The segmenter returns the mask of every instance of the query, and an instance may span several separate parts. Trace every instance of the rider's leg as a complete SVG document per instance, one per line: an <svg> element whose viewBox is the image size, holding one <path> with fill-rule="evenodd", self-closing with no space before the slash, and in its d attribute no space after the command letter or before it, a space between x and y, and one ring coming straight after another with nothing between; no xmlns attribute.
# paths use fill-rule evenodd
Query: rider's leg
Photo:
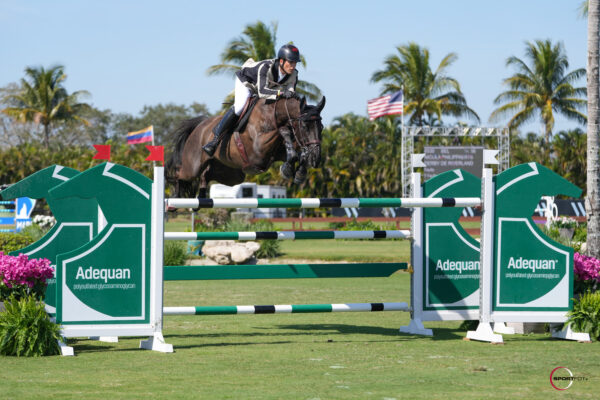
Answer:
<svg viewBox="0 0 600 400"><path fill-rule="evenodd" d="M217 146L225 135L230 133L231 129L235 126L242 111L246 101L250 94L250 90L241 83L236 77L234 106L229 109L223 117L217 126L213 129L214 137L210 142L203 146L203 150L210 156L213 156Z"/></svg>

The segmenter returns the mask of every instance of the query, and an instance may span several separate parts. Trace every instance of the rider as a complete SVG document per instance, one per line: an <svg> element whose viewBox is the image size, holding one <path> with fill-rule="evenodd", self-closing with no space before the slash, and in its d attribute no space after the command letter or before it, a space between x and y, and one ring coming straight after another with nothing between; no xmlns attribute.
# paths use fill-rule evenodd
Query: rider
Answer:
<svg viewBox="0 0 600 400"><path fill-rule="evenodd" d="M293 97L298 79L298 72L295 68L300 58L299 50L291 44L287 44L280 47L276 59L269 59L257 62L251 59L247 60L236 73L235 86L235 98L233 107L229 108L217 126L213 129L214 137L210 142L203 146L203 150L211 157L214 153L216 148L224 136L235 126L247 100L251 93L257 94L259 98L274 100L279 97L289 98Z"/></svg>

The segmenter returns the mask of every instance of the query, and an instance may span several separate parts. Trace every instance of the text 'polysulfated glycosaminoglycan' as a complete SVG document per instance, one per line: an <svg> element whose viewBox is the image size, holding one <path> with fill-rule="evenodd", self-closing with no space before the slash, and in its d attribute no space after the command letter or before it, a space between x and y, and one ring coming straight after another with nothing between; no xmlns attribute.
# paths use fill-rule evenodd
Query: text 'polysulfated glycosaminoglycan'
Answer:
<svg viewBox="0 0 600 400"><path fill-rule="evenodd" d="M131 279L131 273L130 269L126 268L99 268L89 267L85 269L79 265L76 276L76 280L82 279L87 280L92 280L102 279L105 283L109 280L118 280Z"/></svg>
<svg viewBox="0 0 600 400"><path fill-rule="evenodd" d="M559 260L541 259L524 259L521 257L517 258L511 257L509 260L507 268L510 269L530 269L533 273L537 270L552 270L556 269L556 265Z"/></svg>
<svg viewBox="0 0 600 400"><path fill-rule="evenodd" d="M446 260L442 262L442 260L437 260L436 271L458 271L460 274L464 271L472 271L480 269L480 261L454 261Z"/></svg>

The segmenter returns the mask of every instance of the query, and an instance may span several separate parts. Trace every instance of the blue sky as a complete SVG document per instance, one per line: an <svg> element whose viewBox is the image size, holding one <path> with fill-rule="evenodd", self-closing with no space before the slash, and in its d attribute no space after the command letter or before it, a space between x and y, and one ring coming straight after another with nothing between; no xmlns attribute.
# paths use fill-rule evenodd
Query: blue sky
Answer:
<svg viewBox="0 0 600 400"><path fill-rule="evenodd" d="M489 123L487 119L494 108L493 99L503 90L502 81L513 72L504 66L510 55L524 57L524 42L547 38L564 43L570 63L570 69L585 68L587 56L587 22L578 16L579 0L526 0L478 1L472 0L368 1L209 1L147 1L0 0L0 87L19 80L26 66L63 64L66 68L68 91L87 90L93 95L88 101L98 108L137 115L144 106L170 102L188 105L195 101L207 104L211 111L217 111L225 95L233 89L233 78L226 76L207 76L206 71L209 66L219 63L220 55L230 40L240 35L246 25L260 20L266 23L278 21L277 46L292 40L306 57L307 68L298 67L301 78L318 85L327 97L327 105L323 113L325 124L349 111L366 116L366 101L379 95L382 86L369 82L373 72L383 67L383 58L395 52L395 47L413 41L430 50L433 69L448 52L457 52L458 58L447 73L458 80L469 105L480 115L483 125L502 125ZM575 123L558 120L555 130L576 127ZM539 124L527 128L539 132Z"/></svg>

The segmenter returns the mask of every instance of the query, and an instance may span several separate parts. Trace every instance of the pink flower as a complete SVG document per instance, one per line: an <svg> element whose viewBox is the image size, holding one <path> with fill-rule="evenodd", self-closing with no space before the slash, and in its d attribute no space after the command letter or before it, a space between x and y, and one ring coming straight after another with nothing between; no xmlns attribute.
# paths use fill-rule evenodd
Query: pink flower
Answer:
<svg viewBox="0 0 600 400"><path fill-rule="evenodd" d="M584 255L576 252L574 255L574 270L577 280L584 281L594 281L600 283L600 260L590 257Z"/></svg>
<svg viewBox="0 0 600 400"><path fill-rule="evenodd" d="M14 290L19 290L22 288L34 289L35 291L45 287L47 279L54 276L54 271L50 264L50 260L46 259L28 259L28 255L20 254L16 256L5 255L0 251L0 290L3 287ZM32 291L27 290L28 294ZM6 290L1 291L6 293Z"/></svg>

